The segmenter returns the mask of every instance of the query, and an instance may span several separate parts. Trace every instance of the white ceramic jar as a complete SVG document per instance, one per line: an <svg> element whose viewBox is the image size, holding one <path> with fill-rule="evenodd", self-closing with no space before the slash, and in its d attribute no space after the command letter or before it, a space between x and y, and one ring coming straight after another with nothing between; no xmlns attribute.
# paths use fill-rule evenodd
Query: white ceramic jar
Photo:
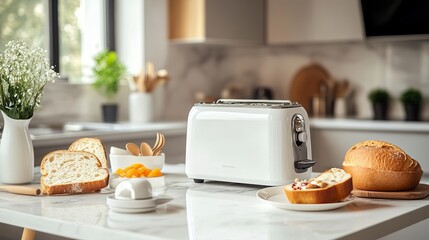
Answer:
<svg viewBox="0 0 429 240"><path fill-rule="evenodd" d="M155 106L154 97L152 93L138 92L132 92L129 96L129 121L132 123L143 123L150 122L154 121L155 113L154 115Z"/></svg>

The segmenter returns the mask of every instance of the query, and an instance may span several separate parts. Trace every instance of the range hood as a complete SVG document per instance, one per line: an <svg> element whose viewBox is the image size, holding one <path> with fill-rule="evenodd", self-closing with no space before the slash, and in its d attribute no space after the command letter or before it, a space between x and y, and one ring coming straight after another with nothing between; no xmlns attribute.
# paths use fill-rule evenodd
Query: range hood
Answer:
<svg viewBox="0 0 429 240"><path fill-rule="evenodd" d="M385 1L379 0L361 0L361 5L364 27L366 36L369 40L374 39L403 40L418 40L429 39L429 1L413 0L389 0Z"/></svg>

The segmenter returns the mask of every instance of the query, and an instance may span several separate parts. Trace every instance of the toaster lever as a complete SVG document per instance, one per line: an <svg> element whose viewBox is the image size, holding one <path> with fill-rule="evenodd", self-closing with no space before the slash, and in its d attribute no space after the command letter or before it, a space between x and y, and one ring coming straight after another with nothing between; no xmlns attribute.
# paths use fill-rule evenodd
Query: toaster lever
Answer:
<svg viewBox="0 0 429 240"><path fill-rule="evenodd" d="M295 168L301 170L305 170L311 167L317 163L318 162L313 160L307 159L303 160L295 161L294 166L295 164Z"/></svg>

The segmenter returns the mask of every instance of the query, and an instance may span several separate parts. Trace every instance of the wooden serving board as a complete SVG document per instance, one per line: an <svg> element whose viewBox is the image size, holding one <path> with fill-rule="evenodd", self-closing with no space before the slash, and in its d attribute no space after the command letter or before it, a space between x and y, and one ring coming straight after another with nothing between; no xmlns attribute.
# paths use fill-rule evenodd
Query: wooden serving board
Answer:
<svg viewBox="0 0 429 240"><path fill-rule="evenodd" d="M390 192L372 191L363 190L355 189L352 192L352 194L358 197L369 198L373 198L394 199L420 199L424 198L429 195L429 185L425 184L419 184L415 189L407 191Z"/></svg>
<svg viewBox="0 0 429 240"><path fill-rule="evenodd" d="M329 85L329 82L332 82L329 72L322 66L316 63L311 64L306 66L297 71L291 82L290 91L290 100L300 103L307 111L307 112L311 112L311 102L313 97L321 95L320 94L321 85Z"/></svg>

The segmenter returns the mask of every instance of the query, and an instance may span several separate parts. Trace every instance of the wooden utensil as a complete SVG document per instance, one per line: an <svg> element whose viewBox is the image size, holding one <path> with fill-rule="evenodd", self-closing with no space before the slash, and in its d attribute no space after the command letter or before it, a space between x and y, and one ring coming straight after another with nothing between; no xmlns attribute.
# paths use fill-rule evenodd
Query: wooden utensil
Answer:
<svg viewBox="0 0 429 240"><path fill-rule="evenodd" d="M157 156L157 152L158 153L162 143L162 139L161 134L157 135L160 137L157 139L157 144L153 150L153 156Z"/></svg>
<svg viewBox="0 0 429 240"><path fill-rule="evenodd" d="M153 153L152 149L148 143L144 142L142 142L140 146L140 154L143 156L152 156L153 154Z"/></svg>
<svg viewBox="0 0 429 240"><path fill-rule="evenodd" d="M153 79L155 79L155 67L153 63L151 62L147 62L146 67L147 77L152 80Z"/></svg>
<svg viewBox="0 0 429 240"><path fill-rule="evenodd" d="M152 148L153 153L159 146L160 137L160 133L157 133L156 141L155 142L153 147Z"/></svg>
<svg viewBox="0 0 429 240"><path fill-rule="evenodd" d="M332 81L332 80L328 71L322 66L316 63L311 64L306 66L297 71L295 75L292 80L290 88L290 100L295 101L299 103L309 112L311 112L311 99L316 96L320 96L321 85L329 86L332 84L327 82Z"/></svg>
<svg viewBox="0 0 429 240"><path fill-rule="evenodd" d="M155 156L159 155L159 154L162 150L163 147L165 143L165 139L164 135L160 133L160 135L159 133L160 138L158 146L154 151L153 155Z"/></svg>
<svg viewBox="0 0 429 240"><path fill-rule="evenodd" d="M132 143L128 143L126 144L126 148L132 155L137 156L141 155L140 154L140 150L138 146L136 144Z"/></svg>
<svg viewBox="0 0 429 240"><path fill-rule="evenodd" d="M348 80L344 79L346 80L337 81L335 84L335 97L338 98L345 98L348 94L350 90L350 86Z"/></svg>
<svg viewBox="0 0 429 240"><path fill-rule="evenodd" d="M35 238L36 231L32 229L26 228L24 228L23 231L21 238L21 240L34 240Z"/></svg>
<svg viewBox="0 0 429 240"><path fill-rule="evenodd" d="M145 73L145 69L142 69L142 70L139 76L134 77L135 84L138 92L150 92L150 89L148 89L148 82L147 73Z"/></svg>
<svg viewBox="0 0 429 240"><path fill-rule="evenodd" d="M0 190L2 190L8 192L17 194L26 195L36 196L40 194L41 192L41 190L37 188L27 186L23 186L5 185L0 185Z"/></svg>

